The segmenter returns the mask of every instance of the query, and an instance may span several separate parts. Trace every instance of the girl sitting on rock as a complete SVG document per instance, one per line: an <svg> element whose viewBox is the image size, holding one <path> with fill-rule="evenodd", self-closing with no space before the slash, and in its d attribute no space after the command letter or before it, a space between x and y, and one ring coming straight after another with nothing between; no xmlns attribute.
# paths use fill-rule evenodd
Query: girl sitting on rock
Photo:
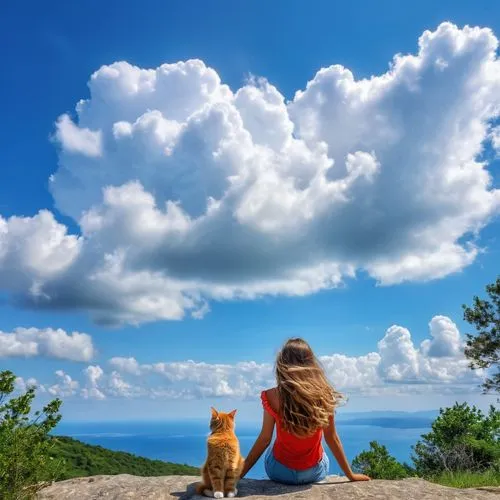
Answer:
<svg viewBox="0 0 500 500"><path fill-rule="evenodd" d="M241 478L245 476L266 449L271 444L275 423L277 432L273 447L268 450L265 459L265 470L271 480L282 483L295 485L313 483L324 480L329 470L329 460L322 446L322 436L347 477L352 481L365 481L370 479L367 475L353 473L344 452L334 424L334 409L341 396L330 385L319 363L307 342L299 338L288 340L277 356L276 365L276 373L277 387L262 392L261 397L264 413L261 431L246 459Z"/></svg>

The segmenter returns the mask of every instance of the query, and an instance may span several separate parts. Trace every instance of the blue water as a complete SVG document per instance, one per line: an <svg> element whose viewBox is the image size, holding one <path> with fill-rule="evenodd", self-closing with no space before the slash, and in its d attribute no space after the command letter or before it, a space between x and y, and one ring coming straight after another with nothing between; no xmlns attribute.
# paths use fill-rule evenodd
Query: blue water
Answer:
<svg viewBox="0 0 500 500"><path fill-rule="evenodd" d="M56 434L70 436L81 441L119 451L126 451L137 455L155 459L198 466L204 462L206 450L205 442L208 433L207 422L194 420L188 421L137 422L120 422L80 423L63 422L57 427ZM431 420L420 419L414 420L402 418L368 420L364 419L337 421L337 430L341 438L347 456L349 460L362 451L368 449L370 441L375 440L387 446L391 454L401 461L410 461L411 448L422 434L429 430ZM244 457L248 453L260 429L258 424L239 423L236 430ZM253 478L265 478L262 458L247 476ZM330 473L336 474L341 472L330 453Z"/></svg>

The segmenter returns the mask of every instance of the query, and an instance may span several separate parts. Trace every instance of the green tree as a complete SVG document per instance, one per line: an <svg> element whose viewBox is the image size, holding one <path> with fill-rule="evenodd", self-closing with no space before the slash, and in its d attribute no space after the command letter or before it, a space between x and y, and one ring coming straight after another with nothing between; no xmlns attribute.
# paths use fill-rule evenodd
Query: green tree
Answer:
<svg viewBox="0 0 500 500"><path fill-rule="evenodd" d="M474 298L472 307L464 305L464 319L476 328L476 335L468 334L465 352L466 357L471 361L470 366L473 369L485 369L496 368L496 372L490 377L487 377L482 385L485 392L493 391L500 392L500 369L499 365L500 353L500 275L495 283L489 284L486 288L489 299L483 300L476 296Z"/></svg>
<svg viewBox="0 0 500 500"><path fill-rule="evenodd" d="M390 455L386 447L380 444L376 440L369 443L370 448L369 451L364 451L354 458L352 465L354 471L365 474L374 479L399 479L411 476L413 471L408 465L399 463L395 458Z"/></svg>
<svg viewBox="0 0 500 500"><path fill-rule="evenodd" d="M59 411L61 406L61 402L58 398L50 402L40 411L32 412L32 406L35 396L35 387L29 387L23 394L13 397L16 377L11 371L1 371L0 376L0 498L7 500L18 500L31 498L43 483L56 479L62 466L62 461L50 457L53 443L48 434L57 424L61 417Z"/></svg>
<svg viewBox="0 0 500 500"><path fill-rule="evenodd" d="M484 414L474 406L471 407L465 403L460 404L456 403L452 408L440 409L440 414L433 423L430 432L421 436L423 438L413 448L415 454L413 458L418 476L432 476L442 472L459 471L481 471L500 468L500 412L491 406L488 413Z"/></svg>

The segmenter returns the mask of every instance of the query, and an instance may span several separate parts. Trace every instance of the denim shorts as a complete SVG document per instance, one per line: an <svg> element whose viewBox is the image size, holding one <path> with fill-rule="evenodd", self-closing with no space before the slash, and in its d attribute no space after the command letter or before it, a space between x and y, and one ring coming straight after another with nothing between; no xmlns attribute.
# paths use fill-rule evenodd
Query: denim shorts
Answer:
<svg viewBox="0 0 500 500"><path fill-rule="evenodd" d="M325 452L323 453L323 457L317 465L311 468L304 470L297 470L291 469L282 464L275 459L272 448L270 447L267 452L265 459L265 469L269 479L279 483L294 485L309 484L321 481L325 479L329 472L329 459Z"/></svg>

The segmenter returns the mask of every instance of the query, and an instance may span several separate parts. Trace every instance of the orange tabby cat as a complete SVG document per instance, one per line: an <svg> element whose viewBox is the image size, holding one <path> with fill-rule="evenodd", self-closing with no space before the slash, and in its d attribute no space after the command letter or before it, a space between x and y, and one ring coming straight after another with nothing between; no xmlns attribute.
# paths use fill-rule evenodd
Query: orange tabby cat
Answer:
<svg viewBox="0 0 500 500"><path fill-rule="evenodd" d="M206 461L202 468L202 481L197 488L197 493L212 497L219 498L227 497L232 498L237 495L237 491L236 486L243 468L244 461L240 453L239 442L234 432L234 421L236 409L229 413L223 413L211 408L212 414L210 425L211 433L207 441L208 452Z"/></svg>

